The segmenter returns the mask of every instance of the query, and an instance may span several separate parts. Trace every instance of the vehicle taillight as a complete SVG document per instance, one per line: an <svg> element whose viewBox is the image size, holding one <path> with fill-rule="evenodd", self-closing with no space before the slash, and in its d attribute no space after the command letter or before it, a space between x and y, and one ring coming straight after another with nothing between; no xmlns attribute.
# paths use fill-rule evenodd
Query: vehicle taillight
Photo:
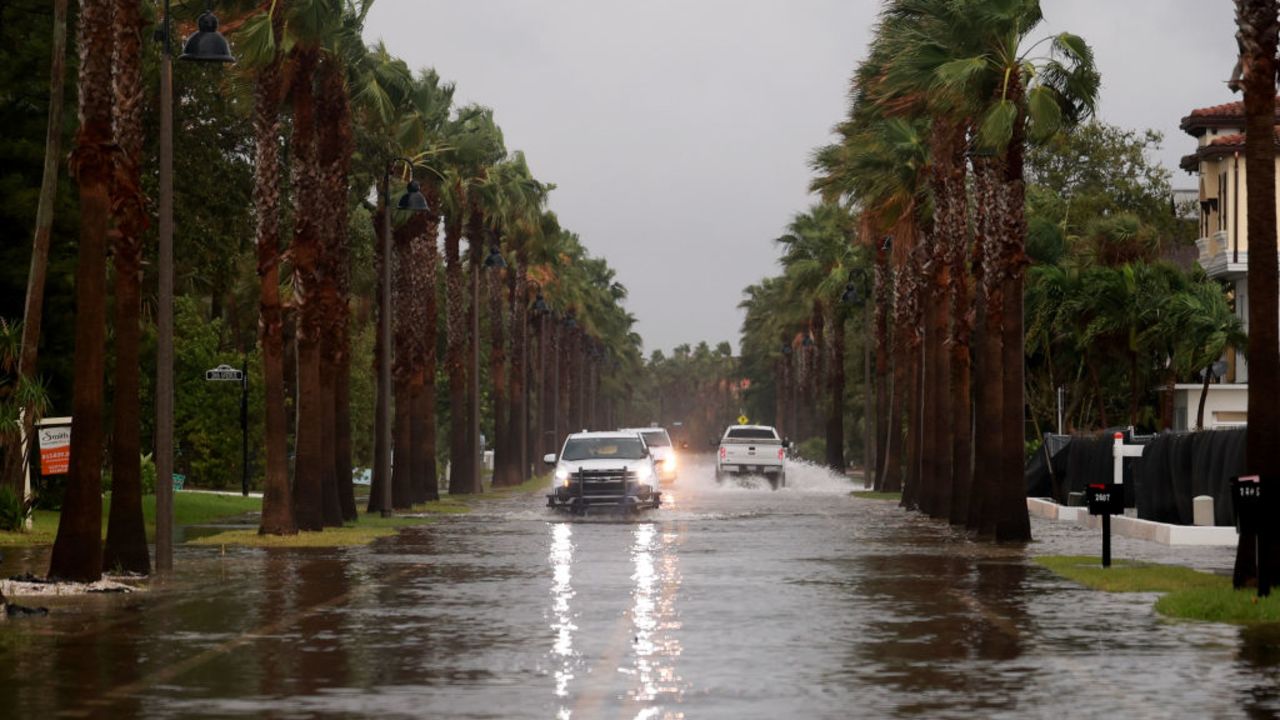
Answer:
<svg viewBox="0 0 1280 720"><path fill-rule="evenodd" d="M727 456L727 450L724 446L719 449L719 455L721 460L725 460Z"/></svg>
<svg viewBox="0 0 1280 720"><path fill-rule="evenodd" d="M784 458L784 449L779 447L778 452L778 458L781 462Z"/></svg>

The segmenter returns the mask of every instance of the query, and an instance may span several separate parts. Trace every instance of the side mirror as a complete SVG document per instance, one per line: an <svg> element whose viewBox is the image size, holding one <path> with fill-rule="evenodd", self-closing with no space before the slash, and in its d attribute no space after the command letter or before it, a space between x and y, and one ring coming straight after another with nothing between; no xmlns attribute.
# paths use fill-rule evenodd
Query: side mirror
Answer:
<svg viewBox="0 0 1280 720"><path fill-rule="evenodd" d="M784 438L782 442L784 448L791 449L793 445L792 441L788 438Z"/></svg>
<svg viewBox="0 0 1280 720"><path fill-rule="evenodd" d="M557 455L554 453L549 453L543 456L543 462L548 465L554 465L557 460Z"/></svg>

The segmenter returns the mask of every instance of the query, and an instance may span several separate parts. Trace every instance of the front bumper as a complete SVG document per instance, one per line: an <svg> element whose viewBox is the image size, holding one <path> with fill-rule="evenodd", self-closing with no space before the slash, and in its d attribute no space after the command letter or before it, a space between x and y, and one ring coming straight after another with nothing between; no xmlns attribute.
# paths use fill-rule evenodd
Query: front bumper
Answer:
<svg viewBox="0 0 1280 720"><path fill-rule="evenodd" d="M547 507L581 514L592 508L622 510L654 509L661 506L661 492L641 483L631 480L580 478L575 474L568 484L557 487L547 495Z"/></svg>

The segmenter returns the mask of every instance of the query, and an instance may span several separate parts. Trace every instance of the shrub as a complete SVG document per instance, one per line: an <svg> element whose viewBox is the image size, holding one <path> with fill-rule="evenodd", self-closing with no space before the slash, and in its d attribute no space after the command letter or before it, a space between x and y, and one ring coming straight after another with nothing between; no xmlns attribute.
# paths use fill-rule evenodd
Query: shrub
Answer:
<svg viewBox="0 0 1280 720"><path fill-rule="evenodd" d="M801 459L817 464L824 464L826 461L826 446L825 439L820 437L812 437L798 444L796 448L796 455Z"/></svg>
<svg viewBox="0 0 1280 720"><path fill-rule="evenodd" d="M11 489L3 486L0 490L0 531L17 532L25 530L25 522L32 512L34 503L30 500L25 501Z"/></svg>

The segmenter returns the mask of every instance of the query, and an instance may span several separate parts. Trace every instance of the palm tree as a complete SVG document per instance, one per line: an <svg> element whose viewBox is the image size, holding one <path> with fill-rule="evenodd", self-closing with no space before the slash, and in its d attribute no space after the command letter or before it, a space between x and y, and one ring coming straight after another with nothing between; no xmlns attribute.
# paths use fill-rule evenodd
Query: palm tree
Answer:
<svg viewBox="0 0 1280 720"><path fill-rule="evenodd" d="M112 208L116 219L113 247L115 278L115 351L112 448L112 490L108 528L102 565L145 575L150 568L142 506L141 464L140 355L141 264L143 235L148 223L145 197L141 187L141 164L144 139L140 7L134 0L116 0L113 29L115 37L112 80L114 98L113 119L115 139L119 149L115 156L115 171L112 184Z"/></svg>
<svg viewBox="0 0 1280 720"><path fill-rule="evenodd" d="M50 560L49 577L93 583L101 577L101 454L103 447L103 403L105 359L105 253L110 217L110 187L113 163L109 148L112 142L111 60L113 44L110 1L106 0L82 0L78 28L78 42L81 61L78 84L80 122L70 165L79 188L80 230L76 276L76 330L72 410L75 426L71 441L69 478L60 521Z"/></svg>
<svg viewBox="0 0 1280 720"><path fill-rule="evenodd" d="M963 107L978 128L976 150L996 155L1001 176L994 186L995 215L991 223L996 241L982 251L984 292L981 297L988 327L982 339L979 386L1001 381L1000 413L985 403L978 405L987 414L976 419L980 427L1000 427L1003 445L991 493L997 502L983 505L977 524L1000 540L1024 540L1030 537L1023 479L1024 369L1022 300L1026 227L1024 201L1023 159L1027 142L1045 138L1092 115L1099 82L1091 51L1083 39L1065 32L1030 44L1027 37L1043 19L1038 0L1012 0L1003 3L950 5L939 0L898 0L907 17L931 18L918 27L928 33L922 42L913 43L918 58L944 58L934 69L935 84L947 94L969 99ZM1039 47L1048 41L1049 53L1043 53Z"/></svg>
<svg viewBox="0 0 1280 720"><path fill-rule="evenodd" d="M263 508L259 528L259 534L290 535L298 532L293 512L292 490L288 472L288 424L285 405L283 312L280 294L281 126L280 109L283 91L283 59L281 50L286 22L284 7L246 20L236 37L241 66L253 73L253 121L255 141L254 199L256 223L257 272L259 279L259 340L262 348L265 409L265 467Z"/></svg>
<svg viewBox="0 0 1280 720"><path fill-rule="evenodd" d="M477 106L460 108L452 122L449 132L455 143L442 158L447 164L442 185L445 232L447 343L445 360L450 390L450 494L469 494L477 491L474 478L478 477L478 468L474 467L476 452L471 439L468 395L471 370L467 361L467 344L470 332L460 244L465 230L472 245L470 253L473 273L478 269L482 237L483 219L473 206L471 191L484 179L488 168L505 155L501 131L493 121L491 110Z"/></svg>
<svg viewBox="0 0 1280 720"><path fill-rule="evenodd" d="M1280 393L1280 301L1277 288L1278 264L1276 237L1274 107L1279 2L1275 0L1235 0L1246 122L1246 171L1251 191L1247 197L1248 240L1250 251L1248 262L1249 332L1248 347L1249 373L1248 426L1246 444L1246 468L1274 485L1280 477L1280 448L1274 438L1275 428L1280 427L1280 406L1274 400ZM1280 576L1280 539L1270 535L1265 553L1256 548L1249 533L1241 533L1232 584L1238 588L1247 583ZM1266 573L1256 567L1260 561L1268 563ZM1259 585L1260 595L1270 590Z"/></svg>
<svg viewBox="0 0 1280 720"><path fill-rule="evenodd" d="M1174 354L1176 371L1183 375L1191 375L1198 371L1203 373L1203 383L1194 426L1196 430L1203 429L1205 404L1212 375L1210 367L1230 349L1246 346L1248 341L1242 321L1229 305L1221 286L1216 282L1202 280L1191 284L1184 292L1178 294L1172 303L1172 311L1166 314L1161 324L1168 328L1168 334L1174 337L1179 351ZM1173 388L1168 386L1166 393L1171 396Z"/></svg>
<svg viewBox="0 0 1280 720"><path fill-rule="evenodd" d="M793 301L812 307L817 318L815 326L827 325L825 336L830 336L828 372L825 431L827 465L836 471L843 472L845 466L844 447L844 312L839 299L845 287L849 269L855 264L854 250L848 239L854 224L848 210L832 202L811 206L807 212L796 215L788 227L788 233L777 240L784 248L782 263ZM871 339L870 328L864 328L867 340Z"/></svg>
<svg viewBox="0 0 1280 720"><path fill-rule="evenodd" d="M62 120L64 92L68 0L52 0L53 26L48 117L42 181L38 202L31 263L29 271L22 327L23 333L17 371L19 376L28 383L35 383L43 310L43 300L53 219L53 206L57 190L63 128ZM3 481L17 494L22 492L27 461L20 452L7 452L5 458ZM21 412L21 437L32 437L37 413L35 407L28 405Z"/></svg>

